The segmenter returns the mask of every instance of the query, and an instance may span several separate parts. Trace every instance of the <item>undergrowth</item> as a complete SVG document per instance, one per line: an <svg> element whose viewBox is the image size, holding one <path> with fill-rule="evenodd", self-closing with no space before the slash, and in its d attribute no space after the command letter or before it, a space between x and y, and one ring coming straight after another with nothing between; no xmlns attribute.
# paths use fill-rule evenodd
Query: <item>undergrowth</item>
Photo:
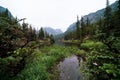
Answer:
<svg viewBox="0 0 120 80"><path fill-rule="evenodd" d="M55 70L54 69L58 62L66 57L70 56L71 55L76 55L78 54L79 56L81 51L76 47L67 47L59 46L53 45L55 46L50 46L48 47L46 46L42 48L38 49L35 50L33 54L26 59L26 63L27 63L25 66L25 67L18 75L11 79L14 80L57 80L57 73L59 73Z"/></svg>

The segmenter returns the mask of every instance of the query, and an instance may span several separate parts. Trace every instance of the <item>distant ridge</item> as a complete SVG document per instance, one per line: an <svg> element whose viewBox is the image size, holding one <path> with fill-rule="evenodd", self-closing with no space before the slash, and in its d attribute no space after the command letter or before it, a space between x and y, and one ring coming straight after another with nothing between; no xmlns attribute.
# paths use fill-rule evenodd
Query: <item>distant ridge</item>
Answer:
<svg viewBox="0 0 120 80"><path fill-rule="evenodd" d="M5 8L1 6L0 7L0 13L1 13L5 12L7 8ZM14 18L10 11L9 10L8 8L8 13L9 17Z"/></svg>
<svg viewBox="0 0 120 80"><path fill-rule="evenodd" d="M48 33L53 35L57 35L63 33L60 29L54 29L50 27L44 27L43 29Z"/></svg>
<svg viewBox="0 0 120 80"><path fill-rule="evenodd" d="M101 16L102 17L103 17L105 9L105 8L102 9L97 11L84 16L83 15L84 20L87 20L87 17L90 21L90 23L93 23L99 20ZM68 28L65 33L68 33L76 29L76 22L75 22L71 24ZM112 8L112 12L113 12L117 9L118 1L115 2L109 6Z"/></svg>

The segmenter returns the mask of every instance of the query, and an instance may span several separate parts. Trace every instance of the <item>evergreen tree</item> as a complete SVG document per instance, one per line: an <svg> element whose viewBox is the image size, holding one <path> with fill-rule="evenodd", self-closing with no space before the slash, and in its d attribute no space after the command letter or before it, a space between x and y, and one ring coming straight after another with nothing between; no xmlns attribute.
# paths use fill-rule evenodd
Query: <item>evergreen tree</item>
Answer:
<svg viewBox="0 0 120 80"><path fill-rule="evenodd" d="M84 34L85 34L84 30L85 26L84 19L85 18L81 17L81 22L80 35L80 41L83 42Z"/></svg>
<svg viewBox="0 0 120 80"><path fill-rule="evenodd" d="M80 24L79 17L77 16L76 29L76 39L78 39L79 41L80 37Z"/></svg>
<svg viewBox="0 0 120 80"><path fill-rule="evenodd" d="M5 57L11 54L7 54L7 52L9 52L13 51L18 48L18 43L17 45L18 40L22 37L20 36L23 36L22 30L21 30L19 25L17 24L19 23L15 23L13 22L17 19L10 19L10 17L6 16L2 16L4 15L3 14L5 15L6 12L7 15L8 11L7 9L4 13L1 14L0 15L0 49L1 53L0 51L0 56Z"/></svg>
<svg viewBox="0 0 120 80"><path fill-rule="evenodd" d="M39 39L44 39L45 36L43 28L41 26L41 29L39 31Z"/></svg>
<svg viewBox="0 0 120 80"><path fill-rule="evenodd" d="M101 32L100 30L99 40L106 44L109 44L108 38L111 34L111 31L113 27L111 23L112 23L112 19L111 8L109 5L109 1L107 0L106 5L105 11L104 14L104 21L103 26L100 27Z"/></svg>
<svg viewBox="0 0 120 80"><path fill-rule="evenodd" d="M37 36L36 29L34 27L33 31L33 35L32 33L33 40L36 40Z"/></svg>
<svg viewBox="0 0 120 80"><path fill-rule="evenodd" d="M118 18L118 22L117 20L118 24L117 22L118 26L117 24L117 30L118 34L116 35L120 35L120 0L118 2L118 12L117 10Z"/></svg>
<svg viewBox="0 0 120 80"><path fill-rule="evenodd" d="M22 26L23 32L26 33L28 32L28 24L23 21Z"/></svg>
<svg viewBox="0 0 120 80"><path fill-rule="evenodd" d="M115 35L118 36L120 35L120 0L118 0L118 4L117 11L115 13L114 18L115 16L114 21L115 31Z"/></svg>
<svg viewBox="0 0 120 80"><path fill-rule="evenodd" d="M106 7L104 15L104 29L103 27L105 34L106 32L106 36L109 36L110 34L110 32L113 27L112 23L113 23L112 19L112 15L111 8L109 4L109 0L107 0Z"/></svg>
<svg viewBox="0 0 120 80"><path fill-rule="evenodd" d="M100 27L99 40L101 41L108 46L109 49L114 53L119 53L120 51L119 52L120 47L119 49L120 37L120 22L119 15L120 17L119 11L120 13L120 6L119 8L120 4L120 0L118 2L118 8L116 12L114 12L116 13L112 15L110 6L109 5L109 1L107 0L106 9L105 8L104 18L104 22L103 26ZM114 21L114 25L113 23Z"/></svg>
<svg viewBox="0 0 120 80"><path fill-rule="evenodd" d="M84 27L84 34L83 32L84 36L84 37L91 34L91 30L93 29L90 29L90 21L88 17L87 18L86 23Z"/></svg>
<svg viewBox="0 0 120 80"><path fill-rule="evenodd" d="M104 15L104 27L108 29L111 25L111 15L112 17L111 12L111 7L109 5L109 0L107 0L106 7Z"/></svg>
<svg viewBox="0 0 120 80"><path fill-rule="evenodd" d="M87 16L86 25L87 26L91 25L90 24L90 21L88 17Z"/></svg>
<svg viewBox="0 0 120 80"><path fill-rule="evenodd" d="M102 26L103 28L103 21L101 17L100 18L98 22L98 23L99 28L97 29L101 29Z"/></svg>
<svg viewBox="0 0 120 80"><path fill-rule="evenodd" d="M33 30L31 24L29 27L29 39L30 41L35 40L32 38L35 38L31 35L33 35Z"/></svg>
<svg viewBox="0 0 120 80"><path fill-rule="evenodd" d="M52 44L55 43L54 36L52 35L50 35L50 40Z"/></svg>
<svg viewBox="0 0 120 80"><path fill-rule="evenodd" d="M9 17L9 12L7 8L6 9L4 13L3 11L3 16L5 17Z"/></svg>
<svg viewBox="0 0 120 80"><path fill-rule="evenodd" d="M25 37L27 41L26 44L30 41L29 37L30 37L29 33L28 24L23 21L22 28L24 35L24 39Z"/></svg>

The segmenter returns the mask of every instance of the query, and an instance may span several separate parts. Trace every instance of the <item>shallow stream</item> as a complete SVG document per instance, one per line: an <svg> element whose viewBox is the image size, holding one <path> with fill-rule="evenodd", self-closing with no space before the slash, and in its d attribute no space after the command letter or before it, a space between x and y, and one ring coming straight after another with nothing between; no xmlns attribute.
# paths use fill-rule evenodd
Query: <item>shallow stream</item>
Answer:
<svg viewBox="0 0 120 80"><path fill-rule="evenodd" d="M65 58L64 61L59 63L58 68L60 72L59 79L60 80L81 80L80 71L80 63L79 65L80 61L79 61L77 56L70 56L72 57Z"/></svg>

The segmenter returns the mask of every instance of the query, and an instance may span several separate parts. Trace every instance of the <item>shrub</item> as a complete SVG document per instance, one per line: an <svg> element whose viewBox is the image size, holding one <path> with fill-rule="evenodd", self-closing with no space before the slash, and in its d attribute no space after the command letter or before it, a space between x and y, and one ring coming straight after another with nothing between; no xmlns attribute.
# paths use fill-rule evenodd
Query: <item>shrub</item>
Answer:
<svg viewBox="0 0 120 80"><path fill-rule="evenodd" d="M97 50L101 51L105 49L107 47L101 42L89 41L87 41L81 44L81 48L87 50Z"/></svg>

